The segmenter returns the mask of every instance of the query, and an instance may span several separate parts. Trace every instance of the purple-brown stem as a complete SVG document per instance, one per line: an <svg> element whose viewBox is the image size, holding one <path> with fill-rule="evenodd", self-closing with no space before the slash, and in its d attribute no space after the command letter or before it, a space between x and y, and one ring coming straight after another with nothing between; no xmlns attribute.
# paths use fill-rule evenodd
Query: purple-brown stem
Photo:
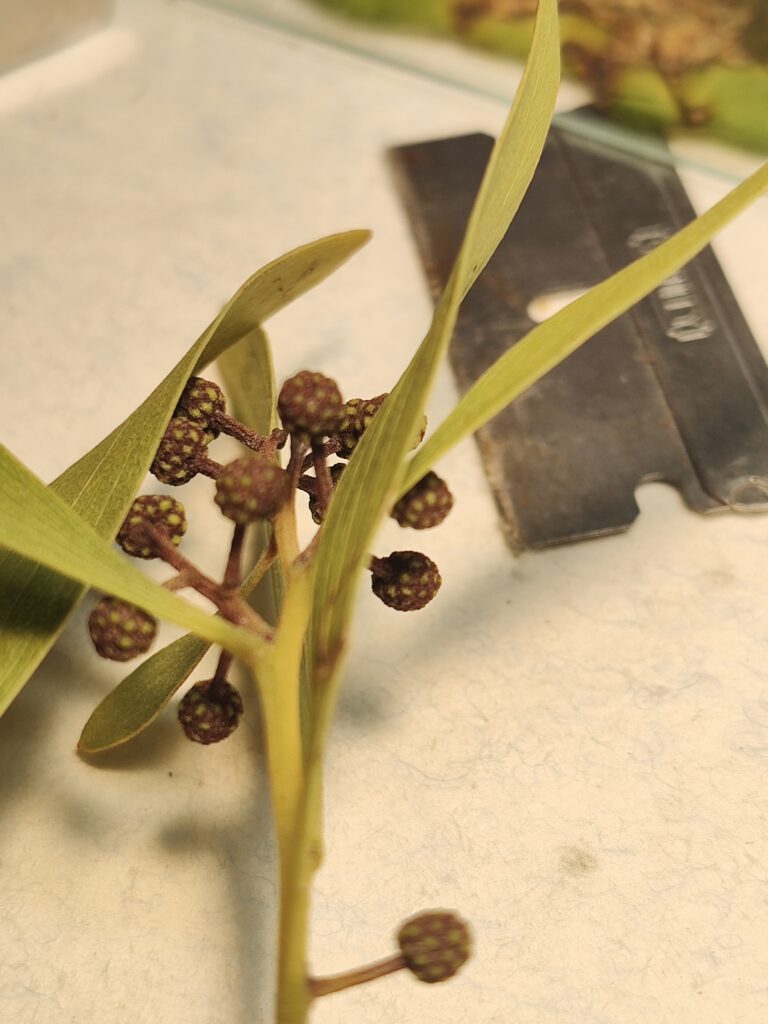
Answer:
<svg viewBox="0 0 768 1024"><path fill-rule="evenodd" d="M303 491L311 496L315 496L317 493L317 483L315 478L304 475L300 475L297 485L298 489Z"/></svg>
<svg viewBox="0 0 768 1024"><path fill-rule="evenodd" d="M220 686L226 682L228 673L234 658L229 652L222 650L213 677L211 681L214 686Z"/></svg>
<svg viewBox="0 0 768 1024"><path fill-rule="evenodd" d="M403 957L399 954L384 960L335 975L309 979L309 989L311 998L316 998L371 981L402 969L406 966Z"/></svg>
<svg viewBox="0 0 768 1024"><path fill-rule="evenodd" d="M194 466L197 472L210 478L216 481L222 470L222 465L206 456L200 455L195 461Z"/></svg>
<svg viewBox="0 0 768 1024"><path fill-rule="evenodd" d="M333 486L327 463L323 445L312 444L312 456L315 473L316 487L316 496L320 515L324 514L328 506L332 492Z"/></svg>
<svg viewBox="0 0 768 1024"><path fill-rule="evenodd" d="M268 436L259 435L234 418L223 412L218 412L210 422L223 433L233 438L255 452L273 456L276 450L284 445L288 436L286 431L279 429L274 429Z"/></svg>
<svg viewBox="0 0 768 1024"><path fill-rule="evenodd" d="M289 485L288 491L291 496L297 488L302 472L304 455L306 451L307 446L306 442L292 435L291 440L291 445L290 456L286 471L288 475Z"/></svg>
<svg viewBox="0 0 768 1024"><path fill-rule="evenodd" d="M340 443L337 438L333 437L327 440L324 444L318 446L326 457L333 454L337 453L340 447ZM304 460L302 467L302 472L312 468L314 461L314 446L312 451Z"/></svg>
<svg viewBox="0 0 768 1024"><path fill-rule="evenodd" d="M246 528L244 524L237 523L234 528L229 554L223 578L222 585L225 590L235 590L239 587L241 580L241 569L242 555Z"/></svg>
<svg viewBox="0 0 768 1024"><path fill-rule="evenodd" d="M271 637L273 631L250 607L237 590L228 590L205 574L190 562L176 548L163 531L152 525L147 524L144 529L158 556L174 568L184 579L183 586L190 586L213 603L224 618L235 624L249 627L263 638Z"/></svg>

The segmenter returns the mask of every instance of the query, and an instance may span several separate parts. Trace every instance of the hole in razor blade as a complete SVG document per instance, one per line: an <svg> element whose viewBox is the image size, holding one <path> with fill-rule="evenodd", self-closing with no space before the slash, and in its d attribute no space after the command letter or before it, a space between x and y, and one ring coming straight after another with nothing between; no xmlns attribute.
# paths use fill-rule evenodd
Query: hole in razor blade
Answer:
<svg viewBox="0 0 768 1024"><path fill-rule="evenodd" d="M587 292L587 288L560 290L541 294L533 298L527 306L527 315L535 323L541 323L560 311Z"/></svg>

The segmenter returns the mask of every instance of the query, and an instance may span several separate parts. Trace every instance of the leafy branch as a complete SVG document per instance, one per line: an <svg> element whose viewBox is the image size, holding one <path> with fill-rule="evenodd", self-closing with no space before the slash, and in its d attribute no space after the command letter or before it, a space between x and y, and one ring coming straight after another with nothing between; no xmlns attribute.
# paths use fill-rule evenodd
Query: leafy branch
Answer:
<svg viewBox="0 0 768 1024"><path fill-rule="evenodd" d="M332 236L285 255L249 279L165 380L129 419L48 488L3 448L0 453L0 581L21 596L0 611L0 705L7 706L43 656L88 585L107 592L88 622L98 652L118 660L148 649L157 615L192 631L143 662L94 710L81 735L80 749L94 754L129 740L154 720L213 644L222 648L215 678L194 684L180 703L180 721L189 738L205 743L221 739L235 728L243 707L226 674L233 655L247 665L259 696L279 858L280 914L277 1024L303 1024L315 999L403 968L429 983L455 974L469 953L470 937L466 924L449 911L429 911L404 922L398 934L399 952L380 962L328 978L312 978L306 960L311 881L322 857L322 770L360 579L369 570L374 594L397 611L417 610L433 598L441 583L438 569L425 555L411 551L372 555L381 519L393 513L401 525L422 529L439 524L451 509L451 492L432 470L435 463L582 343L688 261L722 227L768 186L768 165L671 240L601 284L534 330L487 371L415 455L430 387L453 330L460 304L501 240L535 171L552 113L560 74L556 0L540 0L529 60L514 104L488 164L456 263L425 338L390 394L344 402L335 382L305 370L275 388L263 320L331 272L368 238L364 231ZM183 534L183 510L173 498L132 495L149 467L161 482L174 487L201 471L215 480L215 502L233 525L232 543L221 581L211 580L176 550ZM156 584L125 562L110 544L114 533L126 554L163 558L175 571L165 585ZM208 446L223 429L245 445L249 453L223 466L210 457ZM195 375L206 363L220 356L236 414L229 413L217 386ZM296 528L296 497L305 492L318 530L302 551ZM270 579L274 608L264 615L246 601ZM190 586L213 602L219 614L207 615L178 595ZM243 580L241 561L249 535L255 541L256 561ZM283 446L290 455L284 469L279 456Z"/></svg>

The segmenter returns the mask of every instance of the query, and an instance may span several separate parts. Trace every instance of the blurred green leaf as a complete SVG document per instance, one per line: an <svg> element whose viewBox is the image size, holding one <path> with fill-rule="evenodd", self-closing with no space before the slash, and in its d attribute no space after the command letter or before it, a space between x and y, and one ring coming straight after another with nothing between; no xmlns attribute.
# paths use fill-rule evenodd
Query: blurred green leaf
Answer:
<svg viewBox="0 0 768 1024"><path fill-rule="evenodd" d="M71 506L103 539L113 537L150 463L160 437L187 379L289 302L325 278L371 237L367 231L354 231L328 237L299 248L275 260L251 277L238 291L184 357L140 407L120 426L51 484L51 490ZM83 594L83 587L9 551L0 551L0 714L6 709L49 649Z"/></svg>
<svg viewBox="0 0 768 1024"><path fill-rule="evenodd" d="M767 163L705 213L655 249L599 284L531 331L493 364L466 393L454 409L411 459L398 493L402 494L415 484L444 455L461 440L474 432L589 338L655 288L698 253L719 230L768 188L768 167Z"/></svg>
<svg viewBox="0 0 768 1024"><path fill-rule="evenodd" d="M276 411L276 391L272 356L268 339L263 331L258 330L251 333L238 344L230 348L219 358L218 363L229 405L234 416L258 434L265 435L277 424Z"/></svg>
<svg viewBox="0 0 768 1024"><path fill-rule="evenodd" d="M235 627L221 617L203 612L149 579L73 511L71 507L35 477L4 447L0 445L0 536L4 545L24 558L36 560L56 572L134 604L159 617L178 624L206 639L220 644L244 659L251 659L265 647L265 642L248 630Z"/></svg>
<svg viewBox="0 0 768 1024"><path fill-rule="evenodd" d="M84 753L93 754L117 747L140 733L153 722L204 657L211 645L198 637L187 634L153 654L118 684L94 710L86 723L78 742L78 749Z"/></svg>
<svg viewBox="0 0 768 1024"><path fill-rule="evenodd" d="M404 374L362 438L338 486L322 530L319 548L313 616L312 645L315 677L321 686L332 676L341 653L355 592L377 525L388 510L402 472L402 463L417 430L433 377L453 330L459 304L492 254L518 208L533 175L545 141L557 93L560 67L556 0L541 0L528 61L507 121L491 155L451 278L438 304L430 330Z"/></svg>

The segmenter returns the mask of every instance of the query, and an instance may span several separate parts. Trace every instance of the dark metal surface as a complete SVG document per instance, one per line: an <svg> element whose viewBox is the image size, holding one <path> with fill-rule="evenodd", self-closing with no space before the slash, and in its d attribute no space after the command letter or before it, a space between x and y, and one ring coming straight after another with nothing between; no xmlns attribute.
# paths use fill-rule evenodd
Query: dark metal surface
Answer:
<svg viewBox="0 0 768 1024"><path fill-rule="evenodd" d="M713 252L709 248L644 301L595 336L477 433L480 452L513 548L535 548L625 530L638 514L634 491L643 481L662 480L678 487L689 507L703 513L720 509L768 511L768 371ZM555 128L551 131L538 171L513 225L462 308L450 356L460 391L466 390L482 372L534 325L528 312L531 301L542 295L588 288L670 235L695 215L674 170L660 164L639 162L614 150ZM434 297L446 283L491 146L489 136L473 135L394 149L395 166Z"/></svg>

